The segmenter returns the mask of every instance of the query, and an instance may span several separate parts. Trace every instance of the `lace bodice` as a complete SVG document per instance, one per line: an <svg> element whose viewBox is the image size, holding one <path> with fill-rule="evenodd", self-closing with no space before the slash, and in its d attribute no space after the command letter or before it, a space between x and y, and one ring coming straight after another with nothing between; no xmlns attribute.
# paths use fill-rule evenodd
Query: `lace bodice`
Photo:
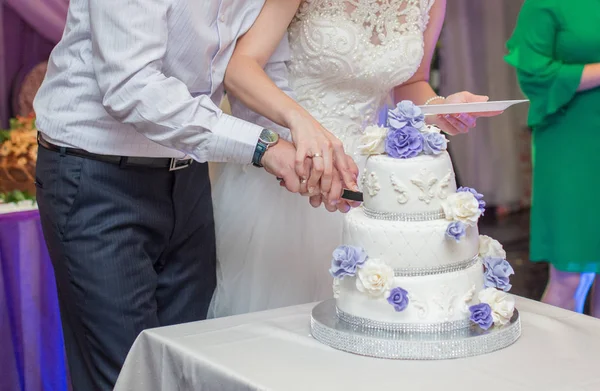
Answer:
<svg viewBox="0 0 600 391"><path fill-rule="evenodd" d="M423 33L429 20L429 12L434 0L304 0L288 31L292 55L290 63L290 82L299 102L318 120L343 141L348 152L353 151L357 140L365 126L375 123L377 112L388 97L392 88L406 81L415 73L421 62L424 50Z"/></svg>

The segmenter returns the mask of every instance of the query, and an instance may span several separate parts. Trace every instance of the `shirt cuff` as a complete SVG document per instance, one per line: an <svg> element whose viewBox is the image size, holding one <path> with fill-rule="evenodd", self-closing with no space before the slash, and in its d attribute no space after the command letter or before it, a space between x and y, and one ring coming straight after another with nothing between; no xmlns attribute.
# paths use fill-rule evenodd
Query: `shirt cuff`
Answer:
<svg viewBox="0 0 600 391"><path fill-rule="evenodd" d="M220 117L218 121L212 129L214 138L210 149L208 152L209 156L208 161L217 162L233 162L243 164L250 164L252 160L263 127L251 123L223 113Z"/></svg>

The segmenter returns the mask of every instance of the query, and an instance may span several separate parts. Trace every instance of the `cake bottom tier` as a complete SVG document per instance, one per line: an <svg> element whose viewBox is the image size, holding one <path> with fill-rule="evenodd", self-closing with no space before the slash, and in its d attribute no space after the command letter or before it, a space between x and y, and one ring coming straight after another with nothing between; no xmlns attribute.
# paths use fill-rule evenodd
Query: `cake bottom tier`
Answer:
<svg viewBox="0 0 600 391"><path fill-rule="evenodd" d="M399 287L408 292L408 305L401 311L396 311L395 307L388 300L388 295L374 297L357 289L356 277L345 277L340 281L336 304L340 317L346 321L379 328L407 329L414 325L416 329L421 325L425 327L443 323L456 325L457 329L469 320L469 306L477 303L477 293L483 289L483 267L479 259L474 265L467 269L450 273L413 277L394 277L392 287Z"/></svg>

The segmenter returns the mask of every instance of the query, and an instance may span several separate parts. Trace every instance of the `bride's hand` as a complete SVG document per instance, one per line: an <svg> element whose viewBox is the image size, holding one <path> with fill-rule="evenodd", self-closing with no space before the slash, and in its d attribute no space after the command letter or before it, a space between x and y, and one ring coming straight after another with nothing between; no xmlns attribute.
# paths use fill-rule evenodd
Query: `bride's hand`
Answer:
<svg viewBox="0 0 600 391"><path fill-rule="evenodd" d="M319 193L312 195L308 193L307 185L305 182L301 182L299 186L299 193L304 196L308 196L310 205L317 209L322 203L329 212L334 212L339 211L346 214L352 208L360 206L360 202L346 201L348 200L341 199L343 188L341 177L335 168L333 170L332 186L329 194L323 194ZM310 171L312 164L311 159L305 159L304 165L306 170ZM281 187L288 187L283 178L279 178Z"/></svg>
<svg viewBox="0 0 600 391"><path fill-rule="evenodd" d="M329 194L326 193L314 195L309 197L309 202L314 208L318 208L322 203L329 212L334 212L339 211L343 213L349 212L351 208L359 206L361 204L341 199L341 195L343 191L343 186L341 177L334 167L332 185Z"/></svg>
<svg viewBox="0 0 600 391"><path fill-rule="evenodd" d="M296 172L303 180L307 180L307 191L312 195L323 193L329 194L332 188L334 168L339 173L346 188L357 190L356 178L358 177L358 169L354 161L344 152L343 143L307 113L293 113L287 121L296 149ZM304 162L306 158L312 158L312 167L309 171ZM339 199L339 196L334 196L329 200Z"/></svg>
<svg viewBox="0 0 600 391"><path fill-rule="evenodd" d="M430 121L435 125L441 128L446 133L450 135L454 135L468 132L472 128L476 127L476 121L478 117L489 117L498 115L502 113L502 111L495 112L469 113L450 114L439 115ZM444 100L435 100L430 104L441 103L451 104L462 103L486 102L490 99L486 96L476 95L466 91L461 92L450 95Z"/></svg>

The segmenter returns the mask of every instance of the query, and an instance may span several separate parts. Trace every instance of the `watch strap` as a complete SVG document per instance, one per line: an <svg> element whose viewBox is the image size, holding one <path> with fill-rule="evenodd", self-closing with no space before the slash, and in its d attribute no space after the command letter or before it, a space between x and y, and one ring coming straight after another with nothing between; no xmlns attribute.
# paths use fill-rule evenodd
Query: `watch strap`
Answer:
<svg viewBox="0 0 600 391"><path fill-rule="evenodd" d="M253 155L252 164L257 167L263 167L261 163L262 158L267 149L267 144L263 141L259 139L258 141Z"/></svg>

